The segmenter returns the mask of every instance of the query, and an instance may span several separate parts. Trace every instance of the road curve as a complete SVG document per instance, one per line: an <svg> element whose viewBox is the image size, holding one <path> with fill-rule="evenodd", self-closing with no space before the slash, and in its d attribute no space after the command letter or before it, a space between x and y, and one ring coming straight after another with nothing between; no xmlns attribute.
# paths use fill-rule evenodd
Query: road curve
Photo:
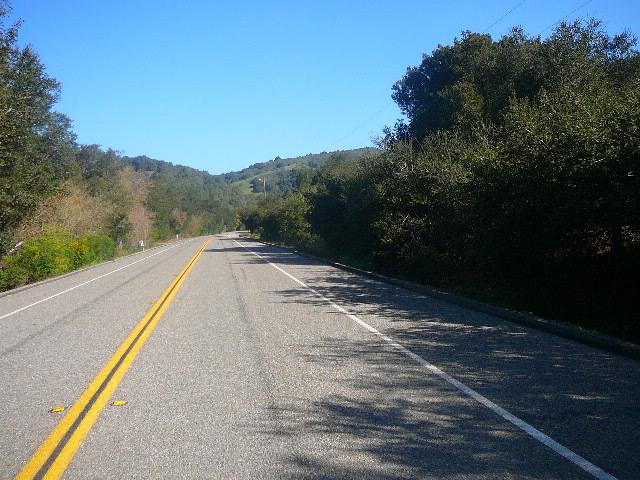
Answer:
<svg viewBox="0 0 640 480"><path fill-rule="evenodd" d="M536 478L640 478L640 363L330 267L291 253L229 234L216 237L190 267L163 314L65 470L63 478ZM198 238L129 257L0 298L0 385L2 396L0 423L0 478L15 478L124 342L195 257L205 238ZM521 425L529 426L544 435L538 438ZM49 413L53 406L65 406L65 412Z"/></svg>

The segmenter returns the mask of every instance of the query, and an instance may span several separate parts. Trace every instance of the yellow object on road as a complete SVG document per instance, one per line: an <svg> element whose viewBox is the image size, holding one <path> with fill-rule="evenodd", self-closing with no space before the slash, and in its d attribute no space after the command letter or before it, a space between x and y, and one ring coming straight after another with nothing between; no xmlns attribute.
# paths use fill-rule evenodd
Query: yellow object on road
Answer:
<svg viewBox="0 0 640 480"><path fill-rule="evenodd" d="M211 240L208 238L128 337L120 346L109 361L33 456L16 478L20 480L38 478L54 480L61 478L87 435L141 349Z"/></svg>

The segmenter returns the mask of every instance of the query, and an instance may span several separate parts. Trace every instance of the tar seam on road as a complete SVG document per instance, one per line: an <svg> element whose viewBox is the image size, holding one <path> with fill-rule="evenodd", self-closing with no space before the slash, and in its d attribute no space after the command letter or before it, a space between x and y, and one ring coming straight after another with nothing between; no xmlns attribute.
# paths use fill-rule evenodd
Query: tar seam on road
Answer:
<svg viewBox="0 0 640 480"><path fill-rule="evenodd" d="M537 440L599 480L616 480L616 478L542 432L456 379L386 335L376 329L317 291L259 254L234 239L235 243L273 267L301 286L308 290L346 316L383 340L428 370L447 382L466 395L472 398Z"/></svg>
<svg viewBox="0 0 640 480"><path fill-rule="evenodd" d="M155 253L113 270L89 280L64 290L45 298L8 313L0 316L0 320L25 310L29 308L54 298L100 279L129 267L143 261L177 247L179 243L168 248Z"/></svg>
<svg viewBox="0 0 640 480"><path fill-rule="evenodd" d="M67 468L88 433L151 333L209 243L209 238L199 249L129 336L120 346L102 370L48 437L18 475L16 479L59 479Z"/></svg>

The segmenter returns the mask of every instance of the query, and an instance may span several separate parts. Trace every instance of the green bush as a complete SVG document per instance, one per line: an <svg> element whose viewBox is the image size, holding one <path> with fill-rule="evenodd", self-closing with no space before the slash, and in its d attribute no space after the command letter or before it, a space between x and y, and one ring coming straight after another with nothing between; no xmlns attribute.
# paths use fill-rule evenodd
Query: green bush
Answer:
<svg viewBox="0 0 640 480"><path fill-rule="evenodd" d="M70 271L74 268L74 260L76 253L71 234L66 230L54 227L48 229L39 237L26 242L23 246L17 253L16 263L22 265L28 273L28 281L35 281Z"/></svg>
<svg viewBox="0 0 640 480"><path fill-rule="evenodd" d="M26 241L19 250L10 255L5 256L2 260L2 270L0 270L0 290L6 290L18 286L68 272L89 264L106 260L112 258L115 252L115 242L108 236L101 234L86 235L79 239L74 239L70 232L57 227L51 227L38 237Z"/></svg>
<svg viewBox="0 0 640 480"><path fill-rule="evenodd" d="M262 202L253 209L246 209L240 213L240 220L252 233L256 233L264 240L281 243L305 250L317 240L317 236L312 233L310 224L306 217L309 209L309 205L302 193L296 192L280 197L272 197Z"/></svg>
<svg viewBox="0 0 640 480"><path fill-rule="evenodd" d="M110 259L114 257L116 245L114 240L109 236L101 234L92 235L83 237L87 241L89 249L89 257L87 263L100 262Z"/></svg>

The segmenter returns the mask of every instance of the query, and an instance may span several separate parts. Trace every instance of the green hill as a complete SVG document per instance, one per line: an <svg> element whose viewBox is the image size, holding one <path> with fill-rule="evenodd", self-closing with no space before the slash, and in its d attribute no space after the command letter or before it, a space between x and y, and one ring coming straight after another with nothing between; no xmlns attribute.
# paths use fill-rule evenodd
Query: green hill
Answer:
<svg viewBox="0 0 640 480"><path fill-rule="evenodd" d="M377 150L372 147L321 153L283 159L278 157L269 161L257 163L239 171L213 175L205 171L143 156L117 158L118 168L131 167L135 172L144 173L151 183L146 202L154 216L154 237L158 239L181 233L192 235L207 232L214 232L236 228L236 216L239 209L254 203L263 193L264 186L268 195L281 196L298 190L301 184L310 180L316 170L330 161L356 160Z"/></svg>
<svg viewBox="0 0 640 480"><path fill-rule="evenodd" d="M330 152L323 152L316 154L311 153L303 156L286 158L277 157L272 160L254 164L242 170L223 174L225 181L240 188L240 190L248 194L252 193L259 194L263 192L263 187L266 187L266 192L281 195L297 190L301 183L311 175L313 171L321 167L331 160L338 160L357 159L377 151L377 149L368 147L349 150L341 150ZM264 185L261 179L265 180Z"/></svg>

